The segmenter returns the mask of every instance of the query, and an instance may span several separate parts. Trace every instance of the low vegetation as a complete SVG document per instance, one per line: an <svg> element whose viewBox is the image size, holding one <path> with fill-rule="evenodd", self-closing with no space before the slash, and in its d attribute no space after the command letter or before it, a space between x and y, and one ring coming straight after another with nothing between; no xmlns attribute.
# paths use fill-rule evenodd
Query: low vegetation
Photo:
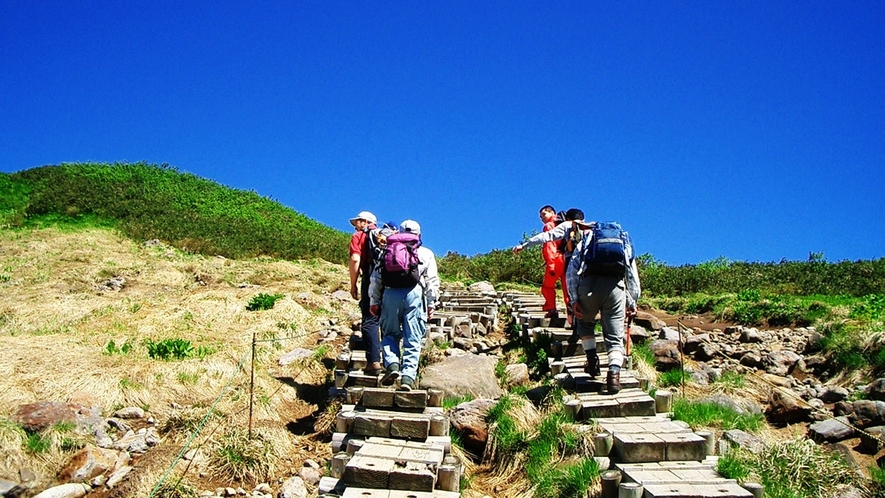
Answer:
<svg viewBox="0 0 885 498"><path fill-rule="evenodd" d="M727 478L736 479L740 482L756 482L765 485L765 496L775 498L802 498L814 496L837 496L836 491L845 489L850 486L859 489L865 489L870 486L841 455L818 445L807 439L802 438L768 445L757 453L734 448L719 459L718 471Z"/></svg>

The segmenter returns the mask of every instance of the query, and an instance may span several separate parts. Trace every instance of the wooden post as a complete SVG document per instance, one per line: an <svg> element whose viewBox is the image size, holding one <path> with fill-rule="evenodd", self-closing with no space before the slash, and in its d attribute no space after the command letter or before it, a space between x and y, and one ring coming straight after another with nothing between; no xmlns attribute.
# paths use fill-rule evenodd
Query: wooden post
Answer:
<svg viewBox="0 0 885 498"><path fill-rule="evenodd" d="M610 454L613 444L613 438L612 434L605 432L594 434L594 456L602 457Z"/></svg>
<svg viewBox="0 0 885 498"><path fill-rule="evenodd" d="M671 411L672 405L672 393L667 390L660 390L655 392L655 407L657 413L667 413Z"/></svg>
<svg viewBox="0 0 885 498"><path fill-rule="evenodd" d="M619 489L618 498L643 498L644 489L642 485L637 483L621 483Z"/></svg>
<svg viewBox="0 0 885 498"><path fill-rule="evenodd" d="M618 488L621 482L622 476L621 472L618 470L608 470L601 473L602 494L602 498L618 498Z"/></svg>
<svg viewBox="0 0 885 498"><path fill-rule="evenodd" d="M347 453L341 452L334 455L332 459L331 466L331 472L330 470L331 477L340 479L343 476L345 468L350 459L350 457Z"/></svg>
<svg viewBox="0 0 885 498"><path fill-rule="evenodd" d="M256 354L257 332L253 331L251 350L251 362L250 385L250 391L249 410L247 438L250 440L252 439L253 419L254 391L254 383L255 361Z"/></svg>
<svg viewBox="0 0 885 498"><path fill-rule="evenodd" d="M443 391L439 389L431 388L427 389L428 399L428 406L433 407L441 407L443 399Z"/></svg>
<svg viewBox="0 0 885 498"><path fill-rule="evenodd" d="M764 485L758 483L746 482L740 485L751 493L754 498L763 498L765 493L764 494L765 489Z"/></svg>

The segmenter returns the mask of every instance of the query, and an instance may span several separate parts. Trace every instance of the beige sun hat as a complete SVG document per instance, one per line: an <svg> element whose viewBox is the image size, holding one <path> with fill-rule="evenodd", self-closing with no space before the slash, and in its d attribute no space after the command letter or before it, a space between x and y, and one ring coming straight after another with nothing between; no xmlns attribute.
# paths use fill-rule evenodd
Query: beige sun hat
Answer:
<svg viewBox="0 0 885 498"><path fill-rule="evenodd" d="M376 224L377 220L376 216L372 213L368 211L361 211L357 216L349 220L352 226L356 226L356 221L361 219L367 221L371 224Z"/></svg>

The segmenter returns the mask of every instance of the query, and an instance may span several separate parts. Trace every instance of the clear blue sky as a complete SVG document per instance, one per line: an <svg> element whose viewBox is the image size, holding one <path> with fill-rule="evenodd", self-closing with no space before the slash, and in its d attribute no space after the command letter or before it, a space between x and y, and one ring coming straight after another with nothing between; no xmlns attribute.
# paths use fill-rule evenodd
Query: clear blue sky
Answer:
<svg viewBox="0 0 885 498"><path fill-rule="evenodd" d="M163 163L234 188L256 191L328 225L350 232L349 217L366 208L385 220L417 219L424 228L426 245L441 255L450 250L470 255L515 245L524 233L539 229L538 208L550 202L558 209L581 207L589 219L618 220L630 231L640 253L649 252L669 264L697 263L720 257L745 261L805 260L812 250L832 261L885 258L885 5L882 1L414 2L178 2L12 1L4 2L0 19L0 171L9 172L63 162L145 161Z"/></svg>

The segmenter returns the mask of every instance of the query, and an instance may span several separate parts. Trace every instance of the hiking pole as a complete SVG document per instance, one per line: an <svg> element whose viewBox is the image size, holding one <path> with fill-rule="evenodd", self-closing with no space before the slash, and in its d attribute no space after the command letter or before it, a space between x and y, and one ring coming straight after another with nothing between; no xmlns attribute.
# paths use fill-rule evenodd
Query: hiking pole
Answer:
<svg viewBox="0 0 885 498"><path fill-rule="evenodd" d="M685 380L684 357L684 348L682 330L683 325L681 321L677 320L678 331L679 339L680 363L681 375L681 383L682 393L683 399L685 396Z"/></svg>

